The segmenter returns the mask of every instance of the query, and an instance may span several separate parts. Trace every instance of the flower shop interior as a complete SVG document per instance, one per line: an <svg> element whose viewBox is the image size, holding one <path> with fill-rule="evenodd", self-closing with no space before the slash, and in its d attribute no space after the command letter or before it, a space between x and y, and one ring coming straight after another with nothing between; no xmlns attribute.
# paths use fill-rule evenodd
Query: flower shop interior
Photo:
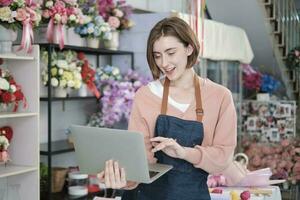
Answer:
<svg viewBox="0 0 300 200"><path fill-rule="evenodd" d="M226 87L231 91L237 115L237 143L232 162L238 166L245 176L235 185L228 184L228 177L221 173L208 175L207 183L211 199L254 200L300 199L300 108L300 0L243 0L237 1L199 0L0 0L0 175L0 200L26 200L51 199L55 200L74 199L121 199L124 191L107 188L95 175L80 172L74 147L74 139L70 126L73 124L85 126L127 130L128 122L135 93L141 86L146 85L153 80L147 61L147 39L153 26L163 18L174 16L181 18L192 27L200 43L200 52L199 59L193 67L197 75L211 80Z"/></svg>

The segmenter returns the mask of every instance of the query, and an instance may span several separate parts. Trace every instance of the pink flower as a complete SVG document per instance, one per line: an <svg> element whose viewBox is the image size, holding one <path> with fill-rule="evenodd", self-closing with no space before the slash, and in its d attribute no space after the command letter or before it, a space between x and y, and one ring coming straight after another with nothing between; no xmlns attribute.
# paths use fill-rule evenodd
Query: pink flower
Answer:
<svg viewBox="0 0 300 200"><path fill-rule="evenodd" d="M122 18L124 15L124 13L119 9L115 9L114 8L113 13L116 17Z"/></svg>
<svg viewBox="0 0 300 200"><path fill-rule="evenodd" d="M0 0L0 5L4 7L5 6L9 6L12 2L14 0Z"/></svg>
<svg viewBox="0 0 300 200"><path fill-rule="evenodd" d="M117 29L120 25L120 21L117 17L111 16L110 16L108 20L108 23L112 29Z"/></svg>
<svg viewBox="0 0 300 200"><path fill-rule="evenodd" d="M288 145L290 144L288 139L285 139L281 141L281 145L284 147L290 146Z"/></svg>
<svg viewBox="0 0 300 200"><path fill-rule="evenodd" d="M29 18L29 15L24 8L20 8L18 9L17 10L17 14L16 19L19 21L23 21L27 19L28 16Z"/></svg>

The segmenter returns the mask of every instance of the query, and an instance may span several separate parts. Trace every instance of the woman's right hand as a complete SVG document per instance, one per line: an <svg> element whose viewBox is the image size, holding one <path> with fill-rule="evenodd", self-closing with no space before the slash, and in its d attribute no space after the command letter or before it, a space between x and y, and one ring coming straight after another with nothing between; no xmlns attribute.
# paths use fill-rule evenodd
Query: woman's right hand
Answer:
<svg viewBox="0 0 300 200"><path fill-rule="evenodd" d="M127 186L126 175L124 168L120 168L119 163L116 161L110 160L105 162L105 169L97 175L100 180L100 181L105 183L106 188L119 189L121 189Z"/></svg>

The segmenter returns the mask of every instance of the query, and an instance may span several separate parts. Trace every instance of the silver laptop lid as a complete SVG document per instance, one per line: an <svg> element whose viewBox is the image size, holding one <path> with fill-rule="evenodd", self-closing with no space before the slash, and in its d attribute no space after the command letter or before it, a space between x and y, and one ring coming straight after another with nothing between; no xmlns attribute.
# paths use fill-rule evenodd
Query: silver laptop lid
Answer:
<svg viewBox="0 0 300 200"><path fill-rule="evenodd" d="M73 125L71 127L71 132L74 138L75 155L81 172L91 174L96 174L103 170L105 166L105 161L112 159L118 161L120 165L125 168L127 180L142 182L149 182L149 172L143 135L141 133L123 130L93 127Z"/></svg>

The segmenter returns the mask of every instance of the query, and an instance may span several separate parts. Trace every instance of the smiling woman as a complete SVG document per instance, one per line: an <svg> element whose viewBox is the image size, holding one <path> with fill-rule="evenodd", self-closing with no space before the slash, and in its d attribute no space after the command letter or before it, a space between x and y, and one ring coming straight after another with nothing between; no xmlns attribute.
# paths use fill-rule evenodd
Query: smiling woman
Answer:
<svg viewBox="0 0 300 200"><path fill-rule="evenodd" d="M197 38L188 24L179 18L172 17L163 19L154 26L150 33L147 46L147 58L154 80L147 85L142 87L136 92L129 122L128 130L141 132L144 136L144 140L149 163L160 163L172 165L173 169L151 184L134 183L126 181L126 170L119 170L123 168L116 163L110 162L104 171L100 173L101 177L110 187L126 189L122 199L129 200L154 200L158 199L171 200L207 200L211 198L206 184L208 173L219 173L230 169L230 165L233 159L233 154L236 143L236 114L231 94L228 89L209 80L197 76L192 67L197 62L200 47Z"/></svg>

